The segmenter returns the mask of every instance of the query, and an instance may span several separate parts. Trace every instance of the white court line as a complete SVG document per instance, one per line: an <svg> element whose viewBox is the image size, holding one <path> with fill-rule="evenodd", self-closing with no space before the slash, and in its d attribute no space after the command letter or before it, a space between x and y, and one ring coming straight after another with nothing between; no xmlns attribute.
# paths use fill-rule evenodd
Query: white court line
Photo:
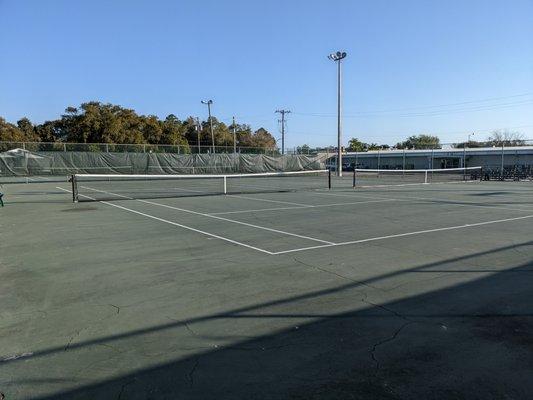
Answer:
<svg viewBox="0 0 533 400"><path fill-rule="evenodd" d="M409 201L408 199L420 200L431 201L439 203L443 203L460 206L471 207L492 208L496 208L515 211L529 212L533 212L533 209L516 208L514 207L496 205L486 204L482 205L472 202L465 200L461 200L461 203L457 203L453 200L446 199L432 198L413 196L403 197L407 200L402 201Z"/></svg>
<svg viewBox="0 0 533 400"><path fill-rule="evenodd" d="M279 233L285 235L297 237L304 239L318 242L328 244L334 244L334 242L324 240L302 235L297 234L285 231L275 229L252 224L240 221L232 220L227 218L194 211L177 207L167 205L146 200L136 199L126 196L106 191L96 189L84 186L81 187L85 188L90 190L120 197L125 199L132 200L162 207L176 210L192 214L225 221L228 222L251 227L258 229Z"/></svg>
<svg viewBox="0 0 533 400"><path fill-rule="evenodd" d="M378 203L382 202L397 201L394 199L381 199L379 200L360 201L354 202L332 203L328 204L312 205L308 205L304 207L281 207L271 208L257 209L245 210L231 211L223 212L209 213L209 215L216 215L235 214L255 212L269 211L288 210L304 209L317 208L330 207L337 206L354 205L372 203Z"/></svg>
<svg viewBox="0 0 533 400"><path fill-rule="evenodd" d="M452 182L420 182L416 183L394 184L389 184L367 185L356 185L356 188L374 188L395 187L414 186L419 185L427 185L450 184L460 184L475 183L479 183L479 181L462 181L456 182L458 181Z"/></svg>
<svg viewBox="0 0 533 400"><path fill-rule="evenodd" d="M301 203L290 202L284 201L265 199L260 199L246 196L230 194L226 196L240 198L249 200L253 200L257 201L284 204L288 204L303 207L311 207L312 205L305 204Z"/></svg>
<svg viewBox="0 0 533 400"><path fill-rule="evenodd" d="M446 199L442 198L433 198L413 196L403 196L400 198L394 198L379 196L373 196L371 197L358 194L357 195L343 194L325 193L319 192L321 193L315 193L321 195L343 197L359 197L375 199L391 199L395 201L402 202L409 202L412 200L421 200L429 202L443 203L451 205L466 207L488 208L492 208L508 210L515 211L528 212L532 212L533 210L529 209L511 207L507 206L494 205L488 204L482 205L472 202L464 200L460 200L460 203L455 200Z"/></svg>
<svg viewBox="0 0 533 400"><path fill-rule="evenodd" d="M352 198L357 197L368 199L391 199L390 197L378 196L373 195L371 194L367 195L358 193L354 190L351 194L335 193L318 191L312 192L309 193L320 195L339 197L348 197ZM398 199L393 199L396 200Z"/></svg>
<svg viewBox="0 0 533 400"><path fill-rule="evenodd" d="M427 233L461 229L480 226L507 222L533 218L533 214L520 217L502 219L461 225L410 232L401 233L397 234L337 243L327 242L324 244L316 246L303 247L295 249L272 252L252 246L213 234L160 218L105 201L99 201L102 203L154 219L163 222L219 239L271 255L277 255L317 249L363 243L402 237L418 235ZM179 209L177 210L203 215L199 213L193 211L180 209L176 207L168 206L143 200L137 200L147 203L170 208ZM57 188L66 192L71 193L71 191L58 187ZM240 221L227 220L231 222L240 223ZM127 196L117 195L121 197L129 199ZM228 220L225 218L217 217L217 219ZM88 196L84 196L94 200L96 200ZM398 200L390 198L386 200ZM265 229L264 226L259 228ZM241 223L247 225L252 224ZM208 214L202 214L208 216ZM268 230L271 228L265 228Z"/></svg>
<svg viewBox="0 0 533 400"><path fill-rule="evenodd" d="M526 219L533 218L533 215L528 215L519 217L495 220L477 223L460 225L448 227L439 228L403 233L378 237L342 242L330 245L322 245L306 247L282 251L272 253L275 255L283 254L330 247L342 246L389 239L394 238L418 235L428 233L462 229L467 228L507 222Z"/></svg>
<svg viewBox="0 0 533 400"><path fill-rule="evenodd" d="M85 197L98 202L114 207L133 213L152 219L175 226L218 239L248 248L264 253L271 255L275 254L274 253L263 249L240 242L224 237L204 231L171 221L164 219L148 214L144 213L115 204L105 201L99 201L89 196L79 194L79 196ZM55 187L69 193L73 193L71 191L60 187Z"/></svg>

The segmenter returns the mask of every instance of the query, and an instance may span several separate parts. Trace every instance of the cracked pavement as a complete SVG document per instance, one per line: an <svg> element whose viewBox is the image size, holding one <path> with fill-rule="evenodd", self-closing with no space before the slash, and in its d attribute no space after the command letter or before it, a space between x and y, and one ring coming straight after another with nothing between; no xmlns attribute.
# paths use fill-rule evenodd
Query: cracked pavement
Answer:
<svg viewBox="0 0 533 400"><path fill-rule="evenodd" d="M9 226L9 234L0 230L0 387L7 400L150 399L393 399L432 398L527 399L533 391L533 295L533 224L520 222L469 231L443 232L422 236L272 256L141 219L100 204L80 213L64 212L76 206L59 202L38 204L21 203L3 208L0 225ZM403 221L417 230L416 214L424 212L436 222L446 223L447 215L432 215L439 209L423 204L385 202L347 209L315 208L312 221L302 210L284 210L282 222L273 216L250 214L248 221L264 224L285 224L309 232L334 235L381 234L390 221ZM252 207L245 198L216 198L179 199L184 208L219 211ZM216 227L225 234L260 243L266 236L236 227ZM494 219L494 209L460 207L452 218L479 216ZM207 230L213 222L180 215L184 222ZM157 209L158 215L178 219L171 211ZM150 213L149 204L127 204ZM285 193L278 198L289 201L297 194ZM300 201L319 201L310 195ZM340 228L337 232L329 228L329 222ZM283 236L275 243L285 246Z"/></svg>

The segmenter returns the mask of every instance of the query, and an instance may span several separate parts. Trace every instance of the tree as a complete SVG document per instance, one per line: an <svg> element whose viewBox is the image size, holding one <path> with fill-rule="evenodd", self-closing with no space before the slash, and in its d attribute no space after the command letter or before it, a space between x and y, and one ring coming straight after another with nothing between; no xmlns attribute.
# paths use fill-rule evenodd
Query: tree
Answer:
<svg viewBox="0 0 533 400"><path fill-rule="evenodd" d="M29 119L25 117L17 121L17 126L22 132L26 138L27 141L39 141L39 138L35 131L35 129L33 125Z"/></svg>
<svg viewBox="0 0 533 400"><path fill-rule="evenodd" d="M79 107L68 106L65 110L60 119L49 121L39 125L33 125L28 118L21 118L16 125L0 119L0 140L7 141L31 141L95 143L118 144L156 144L178 145L184 147L198 145L198 135L202 146L212 146L212 141L209 121L202 121L200 132L197 132L195 119L191 117L181 122L174 114L170 114L163 120L154 115L139 115L133 110L109 103L105 104L96 101L82 103ZM262 127L253 133L249 125L243 124L235 126L238 146L269 148L276 148L276 142L273 136ZM213 117L212 121L215 146L233 146L233 129Z"/></svg>
<svg viewBox="0 0 533 400"><path fill-rule="evenodd" d="M348 150L350 151L363 152L371 150L389 149L391 147L388 145L381 145L374 143L370 143L370 144L363 142L359 141L357 138L353 138L349 140Z"/></svg>
<svg viewBox="0 0 533 400"><path fill-rule="evenodd" d="M256 131L252 137L252 141L253 147L259 148L272 149L276 148L276 142L274 137L265 129L261 127Z"/></svg>
<svg viewBox="0 0 533 400"><path fill-rule="evenodd" d="M298 148L296 149L298 154L308 154L310 151L310 146L306 144L305 144L301 146L296 147Z"/></svg>
<svg viewBox="0 0 533 400"><path fill-rule="evenodd" d="M142 125L141 130L143 134L144 140L146 143L153 144L157 144L161 143L162 139L163 133L162 125L156 116L151 115L149 116L145 116L141 117Z"/></svg>
<svg viewBox="0 0 533 400"><path fill-rule="evenodd" d="M253 147L254 143L253 142L252 134L252 130L250 126L246 124L236 124L236 128L235 126L236 131L237 145L241 147Z"/></svg>
<svg viewBox="0 0 533 400"><path fill-rule="evenodd" d="M348 150L351 151L360 152L367 151L367 144L360 141L356 138L353 138L349 140L348 145Z"/></svg>
<svg viewBox="0 0 533 400"><path fill-rule="evenodd" d="M20 128L13 124L9 123L4 119L0 117L0 141L5 141L18 142L25 141L28 139L24 133Z"/></svg>
<svg viewBox="0 0 533 400"><path fill-rule="evenodd" d="M211 117L211 120L213 128L213 132L214 142L215 146L226 146L233 145L233 134L229 130L228 126L221 122L215 117ZM202 146L212 146L213 139L211 136L211 130L209 121L201 121L201 131L200 133Z"/></svg>
<svg viewBox="0 0 533 400"><path fill-rule="evenodd" d="M483 142L475 141L471 141L473 140L470 141L457 143L453 144L453 147L456 148L479 148L487 146L487 144Z"/></svg>
<svg viewBox="0 0 533 400"><path fill-rule="evenodd" d="M187 140L186 133L189 126L182 122L173 114L171 114L166 117L166 119L160 123L162 128L162 133L160 143L167 144L182 146L186 147L188 152L189 145Z"/></svg>
<svg viewBox="0 0 533 400"><path fill-rule="evenodd" d="M516 132L512 132L505 130L496 130L491 133L488 139L488 144L491 146L524 146L526 143L524 137L521 133Z"/></svg>
<svg viewBox="0 0 533 400"><path fill-rule="evenodd" d="M406 140L402 142L397 143L395 147L399 149L440 149L441 147L440 143L440 139L436 136L422 134L417 136L411 136Z"/></svg>
<svg viewBox="0 0 533 400"><path fill-rule="evenodd" d="M43 124L35 125L35 132L38 136L41 141L46 142L53 142L61 140L65 138L64 132L61 125L61 121L55 120L57 121L45 121Z"/></svg>

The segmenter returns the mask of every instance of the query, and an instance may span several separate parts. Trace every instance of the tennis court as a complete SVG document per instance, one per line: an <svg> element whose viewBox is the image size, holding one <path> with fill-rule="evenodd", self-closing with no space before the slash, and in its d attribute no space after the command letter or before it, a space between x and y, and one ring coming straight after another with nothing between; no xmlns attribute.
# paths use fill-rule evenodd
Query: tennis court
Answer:
<svg viewBox="0 0 533 400"><path fill-rule="evenodd" d="M1 210L1 282L0 389L9 399L177 399L275 399L526 398L533 390L533 307L533 182L488 182L474 180L428 184L409 182L366 185L353 189L350 175L328 187L323 177L314 177L310 188L303 180L288 180L302 190L276 192L235 190L224 195L176 196L130 196L128 184L120 190L115 182L80 182L79 203L73 203L71 181L4 185L6 206Z"/></svg>

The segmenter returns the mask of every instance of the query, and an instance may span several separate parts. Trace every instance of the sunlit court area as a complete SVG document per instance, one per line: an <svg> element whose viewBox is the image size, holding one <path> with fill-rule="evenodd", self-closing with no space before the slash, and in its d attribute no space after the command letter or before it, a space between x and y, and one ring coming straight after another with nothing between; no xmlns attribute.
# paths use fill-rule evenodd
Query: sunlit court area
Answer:
<svg viewBox="0 0 533 400"><path fill-rule="evenodd" d="M222 0L53 2L0 0L0 400L530 400L533 396L533 18L533 0L479 0L436 2L420 0L254 1Z"/></svg>

